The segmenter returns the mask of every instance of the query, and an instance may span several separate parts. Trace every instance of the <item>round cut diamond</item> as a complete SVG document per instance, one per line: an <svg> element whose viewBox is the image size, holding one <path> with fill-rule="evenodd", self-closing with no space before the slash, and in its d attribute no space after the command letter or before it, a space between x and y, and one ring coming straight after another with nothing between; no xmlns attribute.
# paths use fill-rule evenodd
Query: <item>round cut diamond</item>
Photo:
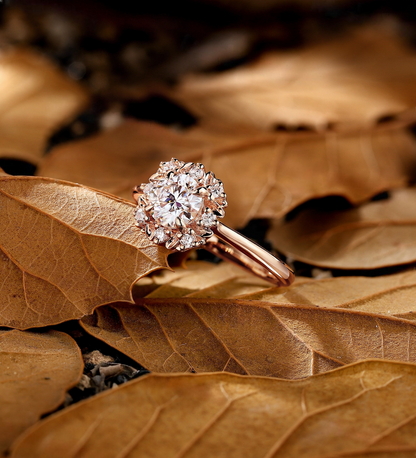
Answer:
<svg viewBox="0 0 416 458"><path fill-rule="evenodd" d="M196 178L196 179L200 179L204 176L204 172L200 167L194 166L188 172L190 176Z"/></svg>
<svg viewBox="0 0 416 458"><path fill-rule="evenodd" d="M161 226L176 227L189 223L198 216L203 206L203 197L195 194L195 185L188 180L176 177L171 180L166 180L153 187L146 193L149 199L153 204L153 211L152 216Z"/></svg>
<svg viewBox="0 0 416 458"><path fill-rule="evenodd" d="M168 239L168 235L166 234L164 229L161 227L157 229L154 234L159 243L163 243L164 242Z"/></svg>
<svg viewBox="0 0 416 458"><path fill-rule="evenodd" d="M142 208L138 208L135 214L136 221L139 223L144 223L145 221L146 216L145 212Z"/></svg>
<svg viewBox="0 0 416 458"><path fill-rule="evenodd" d="M192 247L194 240L193 236L189 234L186 234L181 237L180 242L183 248L186 249L192 248Z"/></svg>
<svg viewBox="0 0 416 458"><path fill-rule="evenodd" d="M224 191L223 185L218 183L214 185L209 187L209 192L210 190L211 195L214 199L219 198Z"/></svg>
<svg viewBox="0 0 416 458"><path fill-rule="evenodd" d="M216 216L212 213L205 213L201 218L201 223L203 226L208 228L211 227L216 224L217 220Z"/></svg>

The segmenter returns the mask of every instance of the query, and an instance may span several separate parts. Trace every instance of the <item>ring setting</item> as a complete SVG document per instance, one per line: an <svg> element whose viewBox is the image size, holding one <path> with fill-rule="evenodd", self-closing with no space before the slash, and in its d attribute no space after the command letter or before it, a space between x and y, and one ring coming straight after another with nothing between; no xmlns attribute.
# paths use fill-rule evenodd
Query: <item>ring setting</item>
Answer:
<svg viewBox="0 0 416 458"><path fill-rule="evenodd" d="M227 205L223 184L212 172L206 172L203 165L190 162L186 163L173 158L170 162L162 162L157 172L149 178L149 182L141 185L132 192L138 196L135 212L136 225L146 232L150 240L159 244L163 244L169 249L175 249L179 251L185 251L192 248L202 247L213 234L212 228L218 226L218 218L222 218L225 214L224 209Z"/></svg>
<svg viewBox="0 0 416 458"><path fill-rule="evenodd" d="M158 171L150 177L149 182L133 188L133 196L138 206L134 210L135 225L145 232L150 240L172 250L184 251L194 248L203 248L223 259L231 262L277 286L289 286L294 280L294 274L288 265L254 242L219 221L225 214L224 208L228 206L223 184L212 172L207 172L202 164L182 161L173 158L168 162L161 162Z"/></svg>

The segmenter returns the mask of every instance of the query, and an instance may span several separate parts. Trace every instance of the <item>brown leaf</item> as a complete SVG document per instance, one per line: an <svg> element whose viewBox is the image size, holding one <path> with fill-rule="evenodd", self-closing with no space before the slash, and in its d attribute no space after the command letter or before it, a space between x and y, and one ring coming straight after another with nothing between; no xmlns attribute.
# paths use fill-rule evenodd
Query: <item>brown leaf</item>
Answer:
<svg viewBox="0 0 416 458"><path fill-rule="evenodd" d="M0 57L0 64L2 71L0 77L0 85L2 89L0 100L0 157L4 157L24 160L36 164L44 153L47 141L51 134L70 120L85 107L89 99L85 90L67 77L50 62L43 57L31 51L20 49L9 51L3 51Z"/></svg>
<svg viewBox="0 0 416 458"><path fill-rule="evenodd" d="M288 288L271 288L256 292L245 294L239 299L266 301L271 304L290 305L311 305L330 308L340 308L373 313L389 316L394 316L411 320L416 320L416 270L412 270L402 273L371 278L365 277L341 277L297 283Z"/></svg>
<svg viewBox="0 0 416 458"><path fill-rule="evenodd" d="M376 277L359 277L355 276L328 278L317 280L297 276L294 284L289 287L271 287L270 284L252 275L245 274L242 270L227 263L214 264L198 261L189 261L186 269L177 269L173 272L165 270L151 277L145 277L136 284L134 292L137 300L141 297L154 298L170 298L177 297L238 299L260 301L282 305L299 305L349 309L411 320L416 320L416 270L411 270L396 274Z"/></svg>
<svg viewBox="0 0 416 458"><path fill-rule="evenodd" d="M186 267L179 268L175 268L174 272L166 270L150 277L145 277L135 284L133 291L134 297L140 298L145 296L149 298L196 297L213 298L230 298L240 295L259 292L270 288L270 283L255 276L247 273L242 269L230 263L226 263L214 264L209 262L199 261L190 261L186 263Z"/></svg>
<svg viewBox="0 0 416 458"><path fill-rule="evenodd" d="M224 183L229 205L225 220L226 224L235 227L242 227L252 218L275 218L283 215L308 199L330 195L340 195L355 203L359 203L382 191L405 185L416 169L416 159L414 137L405 129L410 120L393 122L368 130L320 134L269 134L249 129L224 129L207 127L195 128L183 134L177 134L163 127L147 123L129 122L116 129L92 138L57 147L45 160L39 170L39 174L82 183L130 199L132 187L146 181L157 168L159 160L168 160L172 157L204 163L208 170L212 170Z"/></svg>
<svg viewBox="0 0 416 458"><path fill-rule="evenodd" d="M11 458L36 457L84 458L102 456L110 458L132 456L136 457L185 458L231 457L254 458L291 457L406 457L414 456L416 449L416 398L413 393L416 382L416 366L371 360L296 382L256 377L241 377L229 374L179 375L174 376L149 375L93 398L48 418L27 432L15 445Z"/></svg>
<svg viewBox="0 0 416 458"><path fill-rule="evenodd" d="M118 127L84 139L60 145L56 147L45 157L37 172L39 176L48 176L80 183L115 194L130 200L133 187L138 184L138 180L141 175L144 181L156 171L161 161L169 160L176 155L185 158L201 147L201 141L189 139L157 124L127 120Z"/></svg>
<svg viewBox="0 0 416 458"><path fill-rule="evenodd" d="M83 368L83 362L79 348L73 339L64 333L53 331L37 333L14 331L0 331L0 382L1 386L0 395L0 457L4 453L15 439L25 430L37 421L42 415L55 409L64 399L65 392L77 383L81 376Z"/></svg>
<svg viewBox="0 0 416 458"><path fill-rule="evenodd" d="M117 300L131 301L131 286L140 277L165 266L168 251L151 243L144 234L134 226L133 205L115 197L76 184L44 178L0 176L0 205L3 210L3 215L0 221L0 268L2 280L0 292L2 311L0 325L21 328L43 326L81 317L90 313L99 305Z"/></svg>
<svg viewBox="0 0 416 458"><path fill-rule="evenodd" d="M201 372L224 371L242 374L270 376L294 379L308 376L363 359L376 358L416 363L416 325L409 321L347 310L327 309L314 307L273 304L267 302L237 299L197 299L193 298L151 299L137 300L137 305L116 303L97 309L93 317L85 317L81 322L86 331L126 354L153 372Z"/></svg>
<svg viewBox="0 0 416 458"><path fill-rule="evenodd" d="M392 191L390 199L371 202L354 209L334 212L329 211L307 210L300 212L293 220L286 222L282 220L275 222L268 235L274 246L284 253L294 258L318 266L343 269L371 269L408 263L416 261L416 188L409 188Z"/></svg>
<svg viewBox="0 0 416 458"><path fill-rule="evenodd" d="M280 126L290 128L303 127L324 129L335 124L373 124L380 118L413 108L416 102L416 91L414 83L416 76L416 55L410 47L406 46L396 32L381 24L353 29L350 33L340 38L289 51L272 52L265 54L253 63L215 75L210 74L185 76L182 83L166 94L188 109L197 117L203 120L216 120L224 124L242 124L270 130Z"/></svg>

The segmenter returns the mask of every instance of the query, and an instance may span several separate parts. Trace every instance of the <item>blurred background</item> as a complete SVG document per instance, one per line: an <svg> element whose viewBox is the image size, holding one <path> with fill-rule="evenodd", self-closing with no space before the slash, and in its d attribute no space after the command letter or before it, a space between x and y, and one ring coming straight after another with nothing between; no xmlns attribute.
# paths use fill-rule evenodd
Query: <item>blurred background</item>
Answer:
<svg viewBox="0 0 416 458"><path fill-rule="evenodd" d="M364 159L365 164L346 160L343 180L349 183L347 192L330 175L325 189L318 189L320 169L326 170L328 162L315 160L317 171L312 173L312 165L297 170L300 159L280 178L267 203L261 202L261 186L267 181L267 159L263 169L258 171L259 199L248 199L251 211L238 206L238 198L246 187L243 179L229 183L232 227L245 228L245 233L270 247L264 239L269 219L285 217L288 221L311 200L320 198L319 207L342 210L370 199L386 199L390 189L414 183L416 175L414 134L416 94L416 4L408 1L300 0L192 0L136 2L124 1L100 1L0 0L0 166L9 174L51 176L81 183L128 198L137 176L145 179L161 159L170 160L170 153L186 156L192 150L203 152L211 145L217 145L219 151L240 139L248 144L267 142L265 135L290 135L291 149L302 149L303 158L320 154L336 140L352 159L359 150L366 151L361 135L363 131L377 149L374 157ZM252 151L252 156L241 158L243 166L249 170L262 152ZM273 194L280 187L287 190L293 187L291 199ZM388 126L389 138L377 129ZM282 183L289 176L297 178L293 183ZM269 152L274 168L276 153ZM286 142L287 137L280 137L272 142ZM316 137L293 137L307 133ZM169 137L169 132L182 135Z"/></svg>
<svg viewBox="0 0 416 458"><path fill-rule="evenodd" d="M174 85L185 75L193 73L219 73L247 64L269 50L292 50L331 40L360 25L377 22L392 30L411 46L416 45L416 4L405 0L387 1L359 0L287 0L181 0L173 2L154 0L149 2L111 1L59 1L1 0L0 46L3 50L12 47L29 48L45 56L61 68L68 77L86 87L92 97L86 109L77 115L74 123L55 130L49 139L47 149L59 143L86 136L100 129L118 122L120 116L153 121L166 125L185 128L197 123L195 114L160 94L157 85ZM5 163L3 159L2 165L12 173L34 173L33 165Z"/></svg>

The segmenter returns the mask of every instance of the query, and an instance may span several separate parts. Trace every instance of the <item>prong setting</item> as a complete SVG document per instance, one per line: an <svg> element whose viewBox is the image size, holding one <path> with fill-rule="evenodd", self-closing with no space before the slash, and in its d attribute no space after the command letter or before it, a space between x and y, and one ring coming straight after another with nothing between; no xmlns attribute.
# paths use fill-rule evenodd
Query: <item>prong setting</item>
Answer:
<svg viewBox="0 0 416 458"><path fill-rule="evenodd" d="M134 212L137 226L144 231L152 242L164 245L168 249L175 249L181 251L203 246L208 238L213 235L212 229L218 225L218 218L225 216L224 208L227 204L222 182L211 172L206 173L203 164L189 162L185 163L176 159L166 162L161 162L158 171L150 177L149 182L136 187L133 192L134 197L138 204Z"/></svg>

